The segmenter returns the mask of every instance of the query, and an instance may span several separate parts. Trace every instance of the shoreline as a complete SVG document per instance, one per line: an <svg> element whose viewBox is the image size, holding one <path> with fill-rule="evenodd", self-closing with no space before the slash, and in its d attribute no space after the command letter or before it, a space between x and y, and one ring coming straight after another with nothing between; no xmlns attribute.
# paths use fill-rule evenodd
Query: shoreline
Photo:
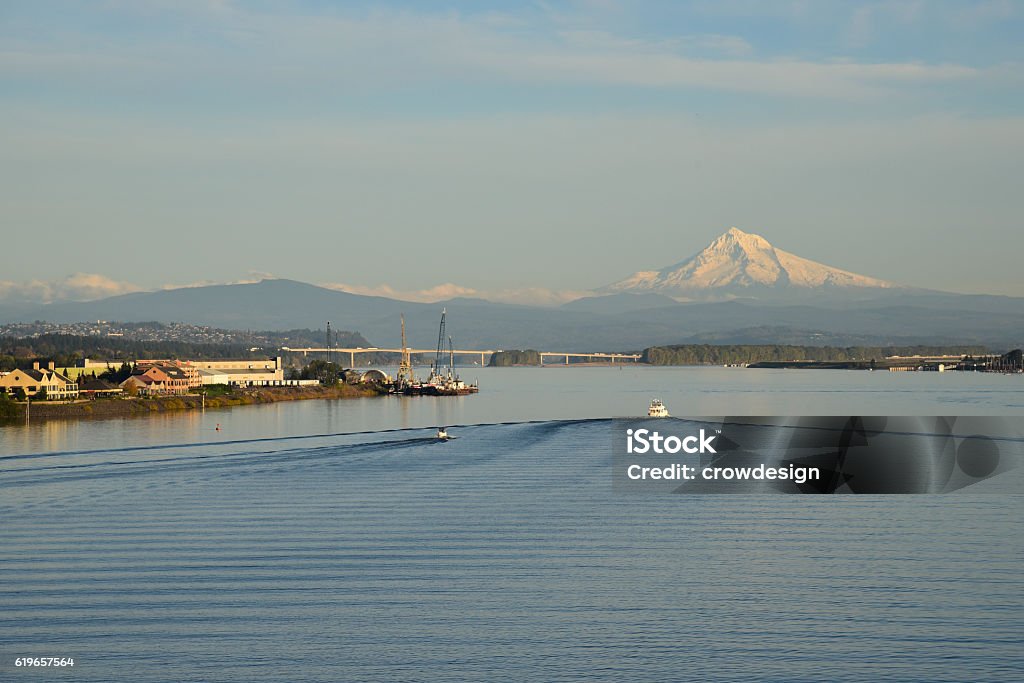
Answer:
<svg viewBox="0 0 1024 683"><path fill-rule="evenodd" d="M203 409L203 397L197 393L178 396L165 396L149 398L105 398L67 403L32 402L30 420L119 418L150 415L158 413L197 410ZM362 385L339 384L335 386L290 387L257 387L237 390L229 394L205 397L205 408L214 409L302 400L349 399L377 397L383 395L376 389ZM7 422L26 421L26 407L25 403L16 403L17 414Z"/></svg>

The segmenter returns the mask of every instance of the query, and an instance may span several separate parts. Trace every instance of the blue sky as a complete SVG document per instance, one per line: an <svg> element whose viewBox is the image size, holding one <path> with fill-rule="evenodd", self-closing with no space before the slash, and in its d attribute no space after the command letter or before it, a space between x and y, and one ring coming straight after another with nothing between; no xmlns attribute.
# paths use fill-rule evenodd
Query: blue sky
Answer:
<svg viewBox="0 0 1024 683"><path fill-rule="evenodd" d="M922 287L1024 295L1019 265L1020 169L1024 145L1024 5L1013 2L756 2L745 0L683 2L303 3L149 0L90 2L7 2L0 6L0 180L6 253L48 253L46 269L30 258L6 259L0 274L0 300L90 295L209 281L242 281L266 274L419 298L461 293L524 301L552 301L690 256L732 225L761 234L783 249L856 272Z"/></svg>

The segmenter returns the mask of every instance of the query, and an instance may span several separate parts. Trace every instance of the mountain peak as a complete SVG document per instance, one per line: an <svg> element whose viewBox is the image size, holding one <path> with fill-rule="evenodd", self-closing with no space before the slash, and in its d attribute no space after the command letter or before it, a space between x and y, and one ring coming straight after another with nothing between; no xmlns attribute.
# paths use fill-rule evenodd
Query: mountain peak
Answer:
<svg viewBox="0 0 1024 683"><path fill-rule="evenodd" d="M739 239L745 237L754 237L764 240L761 236L746 232L734 226L728 229L719 239L725 238L731 236L736 239Z"/></svg>
<svg viewBox="0 0 1024 683"><path fill-rule="evenodd" d="M732 227L712 242L702 253L712 251L719 251L738 248L746 252L752 252L769 250L774 247L763 237L757 234L744 232L736 227Z"/></svg>
<svg viewBox="0 0 1024 683"><path fill-rule="evenodd" d="M867 288L894 288L894 284L817 263L776 248L762 236L732 227L692 258L656 271L640 271L626 279L603 288L608 292L653 292L695 298L725 298L763 295L778 290L799 290Z"/></svg>

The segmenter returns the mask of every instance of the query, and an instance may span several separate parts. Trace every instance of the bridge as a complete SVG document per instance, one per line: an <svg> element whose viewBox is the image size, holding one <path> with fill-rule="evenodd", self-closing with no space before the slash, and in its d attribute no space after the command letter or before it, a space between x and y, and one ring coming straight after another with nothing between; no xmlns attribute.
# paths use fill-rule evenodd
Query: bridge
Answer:
<svg viewBox="0 0 1024 683"><path fill-rule="evenodd" d="M635 363L641 358L640 354L605 353L539 352L542 367L545 358L565 360L561 365L569 365L572 358L579 359L585 359L589 362L608 362L613 363L631 361ZM321 348L315 347L299 348L281 347L282 352L301 353L305 356L311 353L337 353L349 355L350 362L349 367L355 367L355 358L357 354L376 353L391 353L402 354L403 349L397 348L362 347L348 348ZM480 366L486 365L485 358L502 350L479 350L457 349L444 352L460 355L480 356ZM437 349L419 349L411 348L407 350L411 354L436 354Z"/></svg>

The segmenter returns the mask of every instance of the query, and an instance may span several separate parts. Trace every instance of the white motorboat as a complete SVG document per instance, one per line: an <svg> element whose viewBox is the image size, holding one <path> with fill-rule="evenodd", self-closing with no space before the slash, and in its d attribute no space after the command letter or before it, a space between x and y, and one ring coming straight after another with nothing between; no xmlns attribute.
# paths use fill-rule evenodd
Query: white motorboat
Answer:
<svg viewBox="0 0 1024 683"><path fill-rule="evenodd" d="M670 417L669 412L660 399L653 399L649 407L648 412L648 417Z"/></svg>
<svg viewBox="0 0 1024 683"><path fill-rule="evenodd" d="M447 433L446 428L442 427L437 430L436 438L439 440L446 441L454 438Z"/></svg>

